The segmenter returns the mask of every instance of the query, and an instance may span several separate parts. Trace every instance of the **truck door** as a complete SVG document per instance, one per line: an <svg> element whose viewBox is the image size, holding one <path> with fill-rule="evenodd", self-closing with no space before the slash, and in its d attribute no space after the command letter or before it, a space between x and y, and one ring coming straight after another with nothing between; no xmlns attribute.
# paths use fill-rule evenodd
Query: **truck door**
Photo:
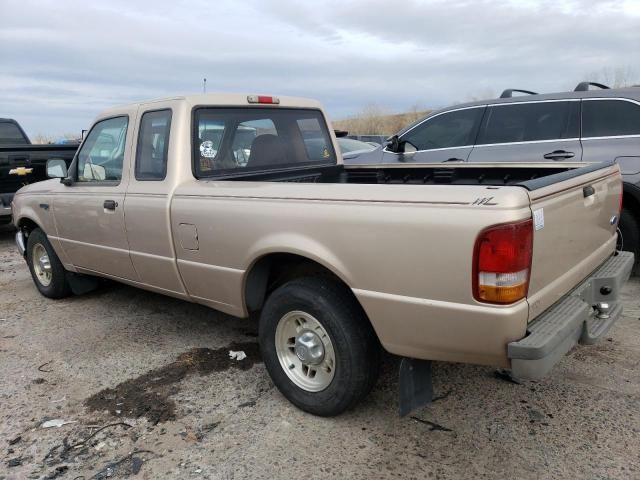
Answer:
<svg viewBox="0 0 640 480"><path fill-rule="evenodd" d="M173 113L170 103L155 103L152 110L139 112L139 123L136 129L135 151L131 158L135 158L131 170L125 210L125 220L129 243L131 259L141 282L146 286L164 293L182 298L186 296L177 268L170 224L170 194L179 178L178 167L173 160L177 157L176 145L170 138Z"/></svg>
<svg viewBox="0 0 640 480"><path fill-rule="evenodd" d="M92 128L78 153L74 170L70 173L74 181L60 193L55 196L53 206L58 236L64 250L73 265L80 268L134 281L137 277L130 258L124 218L124 206L128 177L128 171L124 166L125 153L129 151L132 141L128 133L130 120L129 116L122 115L98 121Z"/></svg>
<svg viewBox="0 0 640 480"><path fill-rule="evenodd" d="M469 158L469 162L581 162L582 150L579 137L580 115L580 100L524 102L489 105L482 123L477 141Z"/></svg>

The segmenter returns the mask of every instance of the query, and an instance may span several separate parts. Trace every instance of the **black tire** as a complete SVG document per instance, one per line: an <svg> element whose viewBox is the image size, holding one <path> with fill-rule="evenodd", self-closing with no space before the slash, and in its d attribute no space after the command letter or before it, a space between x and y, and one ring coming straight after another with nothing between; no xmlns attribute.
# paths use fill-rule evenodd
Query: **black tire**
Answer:
<svg viewBox="0 0 640 480"><path fill-rule="evenodd" d="M629 251L635 253L635 264L633 272L636 275L640 274L640 222L636 214L633 213L627 209L623 209L621 214L619 227L622 238L622 247L624 251Z"/></svg>
<svg viewBox="0 0 640 480"><path fill-rule="evenodd" d="M381 348L375 333L364 312L348 288L329 278L319 277L307 277L290 281L279 287L268 297L260 316L259 333L260 349L267 369L275 385L285 397L300 409L319 416L335 416L351 408L369 393L378 378L381 358ZM315 392L306 391L291 380L280 363L276 349L276 331L278 324L285 315L293 311L301 311L312 315L324 327L332 343L336 361L334 375L330 383L324 390Z"/></svg>
<svg viewBox="0 0 640 480"><path fill-rule="evenodd" d="M71 294L71 289L66 277L66 271L52 247L45 234L40 228L36 228L29 234L27 244L27 262L34 282L40 293L46 297L54 299L58 299L66 297ZM40 248L39 246L43 247L49 259L51 276L49 283L43 282L36 272L34 266L34 262L38 260L34 258L34 249Z"/></svg>

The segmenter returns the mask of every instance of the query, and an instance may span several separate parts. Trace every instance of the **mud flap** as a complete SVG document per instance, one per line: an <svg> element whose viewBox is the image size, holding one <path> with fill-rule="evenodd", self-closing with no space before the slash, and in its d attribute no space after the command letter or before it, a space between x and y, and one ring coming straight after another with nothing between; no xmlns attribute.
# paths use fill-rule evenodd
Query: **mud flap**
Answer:
<svg viewBox="0 0 640 480"><path fill-rule="evenodd" d="M418 409L431 404L433 399L432 368L432 362L427 360L421 360L409 358L403 358L400 365L399 374L399 413L401 417L406 416Z"/></svg>
<svg viewBox="0 0 640 480"><path fill-rule="evenodd" d="M67 271L66 274L66 279L74 295L81 295L90 292L94 290L99 286L100 282L99 278L87 275L82 275Z"/></svg>

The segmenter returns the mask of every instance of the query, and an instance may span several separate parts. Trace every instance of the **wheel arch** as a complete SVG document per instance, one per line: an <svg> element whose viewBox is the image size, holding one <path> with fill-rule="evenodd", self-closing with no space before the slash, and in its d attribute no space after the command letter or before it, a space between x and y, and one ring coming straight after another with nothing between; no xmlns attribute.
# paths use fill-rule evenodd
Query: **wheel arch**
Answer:
<svg viewBox="0 0 640 480"><path fill-rule="evenodd" d="M44 231L44 230L40 224L31 218L26 216L23 216L17 220L16 224L17 228L27 235L35 229L39 228Z"/></svg>
<svg viewBox="0 0 640 480"><path fill-rule="evenodd" d="M332 278L337 282L344 285L351 291L351 287L346 274L327 262L308 254L297 251L278 250L276 251L264 252L253 260L246 272L243 283L243 305L248 313L259 311L262 307L269 293L287 281L306 276L319 275ZM355 295L351 294L362 308Z"/></svg>

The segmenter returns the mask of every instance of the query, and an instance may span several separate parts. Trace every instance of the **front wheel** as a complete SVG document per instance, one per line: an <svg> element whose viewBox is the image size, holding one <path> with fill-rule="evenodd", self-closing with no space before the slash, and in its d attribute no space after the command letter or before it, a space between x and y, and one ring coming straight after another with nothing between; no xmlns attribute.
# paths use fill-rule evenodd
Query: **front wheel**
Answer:
<svg viewBox="0 0 640 480"><path fill-rule="evenodd" d="M56 299L62 298L70 295L71 290L66 277L66 272L42 229L36 228L29 234L27 244L27 262L34 282L40 293L46 297Z"/></svg>
<svg viewBox="0 0 640 480"><path fill-rule="evenodd" d="M328 278L312 277L293 280L276 289L268 298L260 317L259 342L265 365L276 386L287 399L304 411L321 416L335 416L352 407L369 393L378 376L380 360L380 346L373 330L362 309L348 288Z"/></svg>

